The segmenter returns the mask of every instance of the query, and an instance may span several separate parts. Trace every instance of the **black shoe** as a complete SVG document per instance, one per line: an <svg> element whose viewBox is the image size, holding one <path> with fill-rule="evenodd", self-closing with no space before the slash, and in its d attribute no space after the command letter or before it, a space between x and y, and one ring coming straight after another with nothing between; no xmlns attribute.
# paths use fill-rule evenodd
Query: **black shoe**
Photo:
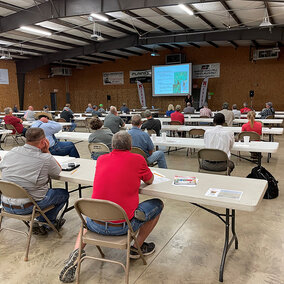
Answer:
<svg viewBox="0 0 284 284"><path fill-rule="evenodd" d="M155 244L153 243L147 243L145 241L141 247L141 250L144 256L147 256L153 254L155 251ZM138 252L138 249L133 246L131 246L130 251L130 258L135 259L141 258Z"/></svg>
<svg viewBox="0 0 284 284"><path fill-rule="evenodd" d="M38 235L46 235L47 233L47 231L45 227L44 226L40 226L39 224L35 222L34 224L33 222L32 232L33 234Z"/></svg>
<svg viewBox="0 0 284 284"><path fill-rule="evenodd" d="M75 249L70 255L68 259L68 260L65 261L65 265L61 272L60 271L59 280L65 283L70 283L74 281L78 262L79 250L80 249ZM82 250L81 257L81 258L85 256L86 256L86 254L84 250Z"/></svg>
<svg viewBox="0 0 284 284"><path fill-rule="evenodd" d="M59 222L59 219L56 219L53 224L58 231L60 230L65 223L66 221L66 219L62 218ZM52 229L48 224L47 222L45 225L44 225L47 231L52 231Z"/></svg>

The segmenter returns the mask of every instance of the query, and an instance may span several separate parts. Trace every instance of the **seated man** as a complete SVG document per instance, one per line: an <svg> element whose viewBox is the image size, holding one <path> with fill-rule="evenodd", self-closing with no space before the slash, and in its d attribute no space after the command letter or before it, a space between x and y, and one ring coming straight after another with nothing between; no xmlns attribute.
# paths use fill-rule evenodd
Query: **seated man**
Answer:
<svg viewBox="0 0 284 284"><path fill-rule="evenodd" d="M261 119L265 119L268 116L274 115L275 113L275 109L274 111L273 104L271 102L267 102L266 105L267 106L263 109L262 110L260 113L261 117Z"/></svg>
<svg viewBox="0 0 284 284"><path fill-rule="evenodd" d="M14 116L13 116L12 112L12 108L8 107L4 109L5 116L4 119L5 124L8 124L13 125L16 130L19 134L23 134L25 137L25 133L27 129L23 127L23 121L20 119ZM15 134L15 131L13 131L13 134Z"/></svg>
<svg viewBox="0 0 284 284"><path fill-rule="evenodd" d="M112 151L112 142L113 134L109 128L107 128L103 127L103 123L97 116L90 121L90 126L92 130L96 130L92 133L91 133L88 139L88 142L91 143L100 143L98 142L104 143L107 147L108 145L109 150ZM93 158L91 159L97 160L97 158L103 153L92 153L91 157Z"/></svg>
<svg viewBox="0 0 284 284"><path fill-rule="evenodd" d="M203 116L207 116L205 117L211 118L212 116L212 111L208 108L208 104L206 102L205 104L204 102L203 107L204 108L200 109L200 117Z"/></svg>
<svg viewBox="0 0 284 284"><path fill-rule="evenodd" d="M143 254L146 256L155 252L155 244L144 242L156 225L159 219L163 206L163 202L159 199L152 199L144 201L139 204L139 189L141 180L147 184L151 184L154 178L143 157L139 155L131 153L131 137L126 131L120 131L114 135L112 144L114 150L110 153L99 157L97 161L94 181L92 198L111 201L121 206L125 211L130 221L134 231L140 230L137 236L138 242ZM128 227L127 222L115 223L115 227L111 222L104 222L93 220L86 218L88 229L102 235L127 235ZM79 250L79 235L78 237L75 246L59 276L60 280L66 283L74 281L78 258ZM140 258L135 243L131 248L130 257L134 259ZM139 217L136 211L140 212L145 218ZM85 255L84 249L81 256Z"/></svg>
<svg viewBox="0 0 284 284"><path fill-rule="evenodd" d="M114 134L120 130L120 128L125 126L125 124L124 122L118 115L116 107L112 106L111 105L109 114L105 117L104 124L105 127L109 128L112 132Z"/></svg>
<svg viewBox="0 0 284 284"><path fill-rule="evenodd" d="M52 117L51 114L47 113L40 113L38 116L38 120L32 124L31 128L34 127L38 127L43 129L46 137L48 139L49 143L49 150L52 155L56 155L61 156L69 155L71 157L79 158L80 156L73 142L65 141L66 142L61 142L56 139L54 135L56 133L57 133L62 130L62 128L60 124L54 121L52 121Z"/></svg>
<svg viewBox="0 0 284 284"><path fill-rule="evenodd" d="M156 132L157 136L160 136L161 124L160 120L158 119L154 119L152 116L152 115L151 111L147 110L146 109L145 113L144 113L147 119L143 124L142 123L141 129L154 130Z"/></svg>
<svg viewBox="0 0 284 284"><path fill-rule="evenodd" d="M237 109L237 105L235 104L233 104L232 107L232 111L234 115L234 118L240 118L241 116L241 114L240 110Z"/></svg>
<svg viewBox="0 0 284 284"><path fill-rule="evenodd" d="M35 115L34 111L33 106L29 106L27 111L25 112L24 117L27 121L34 121L35 119Z"/></svg>
<svg viewBox="0 0 284 284"><path fill-rule="evenodd" d="M183 111L185 115L186 114L193 114L195 110L194 107L192 107L190 102L188 102L186 107L185 107Z"/></svg>
<svg viewBox="0 0 284 284"><path fill-rule="evenodd" d="M180 124L184 124L184 115L179 111L181 111L181 107L180 105L176 105L176 110L175 112L171 114L171 121L178 121L182 123Z"/></svg>
<svg viewBox="0 0 284 284"><path fill-rule="evenodd" d="M17 105L15 104L13 108L13 112L15 113L19 112Z"/></svg>
<svg viewBox="0 0 284 284"><path fill-rule="evenodd" d="M63 109L63 111L66 110L70 112L72 115L73 113L73 112L70 107L72 106L68 103L67 103Z"/></svg>
<svg viewBox="0 0 284 284"><path fill-rule="evenodd" d="M48 105L44 105L43 110L43 112L49 112L49 106Z"/></svg>
<svg viewBox="0 0 284 284"><path fill-rule="evenodd" d="M26 133L26 144L23 146L15 147L7 153L0 164L0 169L2 172L2 180L13 182L24 188L33 198L37 203L41 209L43 209L51 205L55 206L54 208L45 213L52 223L59 228L64 224L65 220L59 225L56 217L68 200L69 194L67 190L59 188L52 189L48 187L49 179L51 177L58 177L61 171L61 167L49 151L49 142L45 137L44 131L39 128L29 128ZM5 211L21 215L30 214L33 209L33 205L29 199L14 199L6 197L2 195L2 205ZM40 226L36 222L33 231L36 234L46 234L47 226ZM41 222L47 222L41 215L37 220Z"/></svg>
<svg viewBox="0 0 284 284"><path fill-rule="evenodd" d="M99 104L99 109L97 110L101 113L106 113L105 109L103 108L103 104Z"/></svg>
<svg viewBox="0 0 284 284"><path fill-rule="evenodd" d="M225 116L221 113L217 113L214 117L213 121L216 126L212 129L206 130L204 136L205 148L218 149L224 151L227 155L229 159L231 155L230 150L232 149L234 142L234 133L223 128L222 126L225 121ZM222 171L226 170L226 166L224 162L211 162L204 160L202 166L202 168L206 170L218 171ZM229 173L234 169L234 163L230 160L229 161Z"/></svg>
<svg viewBox="0 0 284 284"><path fill-rule="evenodd" d="M240 110L241 114L246 114L250 111L252 110L249 108L248 109L248 105L245 101L243 104L243 108L241 109Z"/></svg>
<svg viewBox="0 0 284 284"><path fill-rule="evenodd" d="M124 113L129 114L130 111L126 104L127 103L123 103L122 107L120 109L121 113Z"/></svg>
<svg viewBox="0 0 284 284"><path fill-rule="evenodd" d="M94 105L93 108L92 113L91 111L92 115L93 116L102 117L102 113L98 111L98 109L97 105Z"/></svg>
<svg viewBox="0 0 284 284"><path fill-rule="evenodd" d="M65 119L66 122L71 122L71 125L69 131L72 132L74 131L77 125L76 125L74 121L74 117L73 112L72 112L66 108L65 107L61 113L60 112L60 117L64 119Z"/></svg>
<svg viewBox="0 0 284 284"><path fill-rule="evenodd" d="M138 115L133 115L132 120L132 126L131 130L128 131L132 138L132 145L133 147L137 147L141 149L146 153L149 164L151 164L155 162L159 162L158 163L159 168L167 168L167 166L164 153L161 151L157 151L153 152L154 148L154 146L151 139L149 135L140 129L142 122L141 116L137 114Z"/></svg>
<svg viewBox="0 0 284 284"><path fill-rule="evenodd" d="M92 105L93 104L89 103L85 111L87 113L92 113L93 110Z"/></svg>
<svg viewBox="0 0 284 284"><path fill-rule="evenodd" d="M231 127L233 126L234 114L231 110L228 110L229 106L229 105L227 102L223 103L222 110L218 112L223 114L225 118L225 122L227 123L227 126Z"/></svg>

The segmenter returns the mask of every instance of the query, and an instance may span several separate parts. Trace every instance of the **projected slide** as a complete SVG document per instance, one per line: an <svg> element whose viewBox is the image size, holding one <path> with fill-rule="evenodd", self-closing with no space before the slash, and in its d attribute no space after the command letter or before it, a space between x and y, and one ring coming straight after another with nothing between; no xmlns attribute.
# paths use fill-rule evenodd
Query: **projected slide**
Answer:
<svg viewBox="0 0 284 284"><path fill-rule="evenodd" d="M152 82L153 96L177 96L186 95L191 92L191 82L192 78L191 73L191 64L181 64L177 65L157 66L152 66L152 77L153 75Z"/></svg>

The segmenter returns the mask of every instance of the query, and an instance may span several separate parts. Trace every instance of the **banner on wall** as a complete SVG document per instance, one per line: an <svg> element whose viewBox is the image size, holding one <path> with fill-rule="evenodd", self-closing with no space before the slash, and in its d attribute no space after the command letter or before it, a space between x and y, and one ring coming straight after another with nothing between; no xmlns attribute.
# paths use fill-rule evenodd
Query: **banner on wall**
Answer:
<svg viewBox="0 0 284 284"><path fill-rule="evenodd" d="M144 89L143 84L139 81L137 81L138 94L141 106L142 107L146 107L146 102Z"/></svg>
<svg viewBox="0 0 284 284"><path fill-rule="evenodd" d="M148 83L152 82L152 71L151 69L149 70L145 70L131 71L129 72L130 76L130 83L136 83L138 81L142 82L140 83L150 82Z"/></svg>
<svg viewBox="0 0 284 284"><path fill-rule="evenodd" d="M9 80L8 69L0 69L0 84L9 84Z"/></svg>
<svg viewBox="0 0 284 284"><path fill-rule="evenodd" d="M193 79L211 78L215 78L220 77L220 63L212 63L210 64L205 64L197 65L193 65Z"/></svg>
<svg viewBox="0 0 284 284"><path fill-rule="evenodd" d="M205 102L206 100L206 95L207 91L208 83L209 78L205 78L202 83L200 91L200 95L199 108L201 108Z"/></svg>
<svg viewBox="0 0 284 284"><path fill-rule="evenodd" d="M103 84L106 85L123 85L124 83L124 72L106 72L104 73L103 74Z"/></svg>

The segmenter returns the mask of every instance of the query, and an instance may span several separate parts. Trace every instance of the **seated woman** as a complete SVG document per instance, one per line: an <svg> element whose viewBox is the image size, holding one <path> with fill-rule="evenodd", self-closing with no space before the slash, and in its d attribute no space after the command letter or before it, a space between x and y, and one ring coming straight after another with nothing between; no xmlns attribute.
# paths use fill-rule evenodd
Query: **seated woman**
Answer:
<svg viewBox="0 0 284 284"><path fill-rule="evenodd" d="M167 117L171 117L171 115L174 111L175 112L173 104L169 104L168 109L168 111L166 111L166 115Z"/></svg>
<svg viewBox="0 0 284 284"><path fill-rule="evenodd" d="M248 123L244 124L243 123L242 129L242 133L243 131L247 131L251 132L252 131L258 133L260 136L262 133L262 123L260 122L255 121L255 112L253 111L249 111L247 115Z"/></svg>
<svg viewBox="0 0 284 284"><path fill-rule="evenodd" d="M112 139L113 135L112 131L108 128L101 127L103 126L103 123L97 116L90 121L90 125L91 129L95 130L95 132L91 133L88 139L88 142L91 143L103 143L108 146L111 152L112 150ZM105 154L107 152L93 152L91 155L92 159L97 160L97 158L101 155Z"/></svg>

